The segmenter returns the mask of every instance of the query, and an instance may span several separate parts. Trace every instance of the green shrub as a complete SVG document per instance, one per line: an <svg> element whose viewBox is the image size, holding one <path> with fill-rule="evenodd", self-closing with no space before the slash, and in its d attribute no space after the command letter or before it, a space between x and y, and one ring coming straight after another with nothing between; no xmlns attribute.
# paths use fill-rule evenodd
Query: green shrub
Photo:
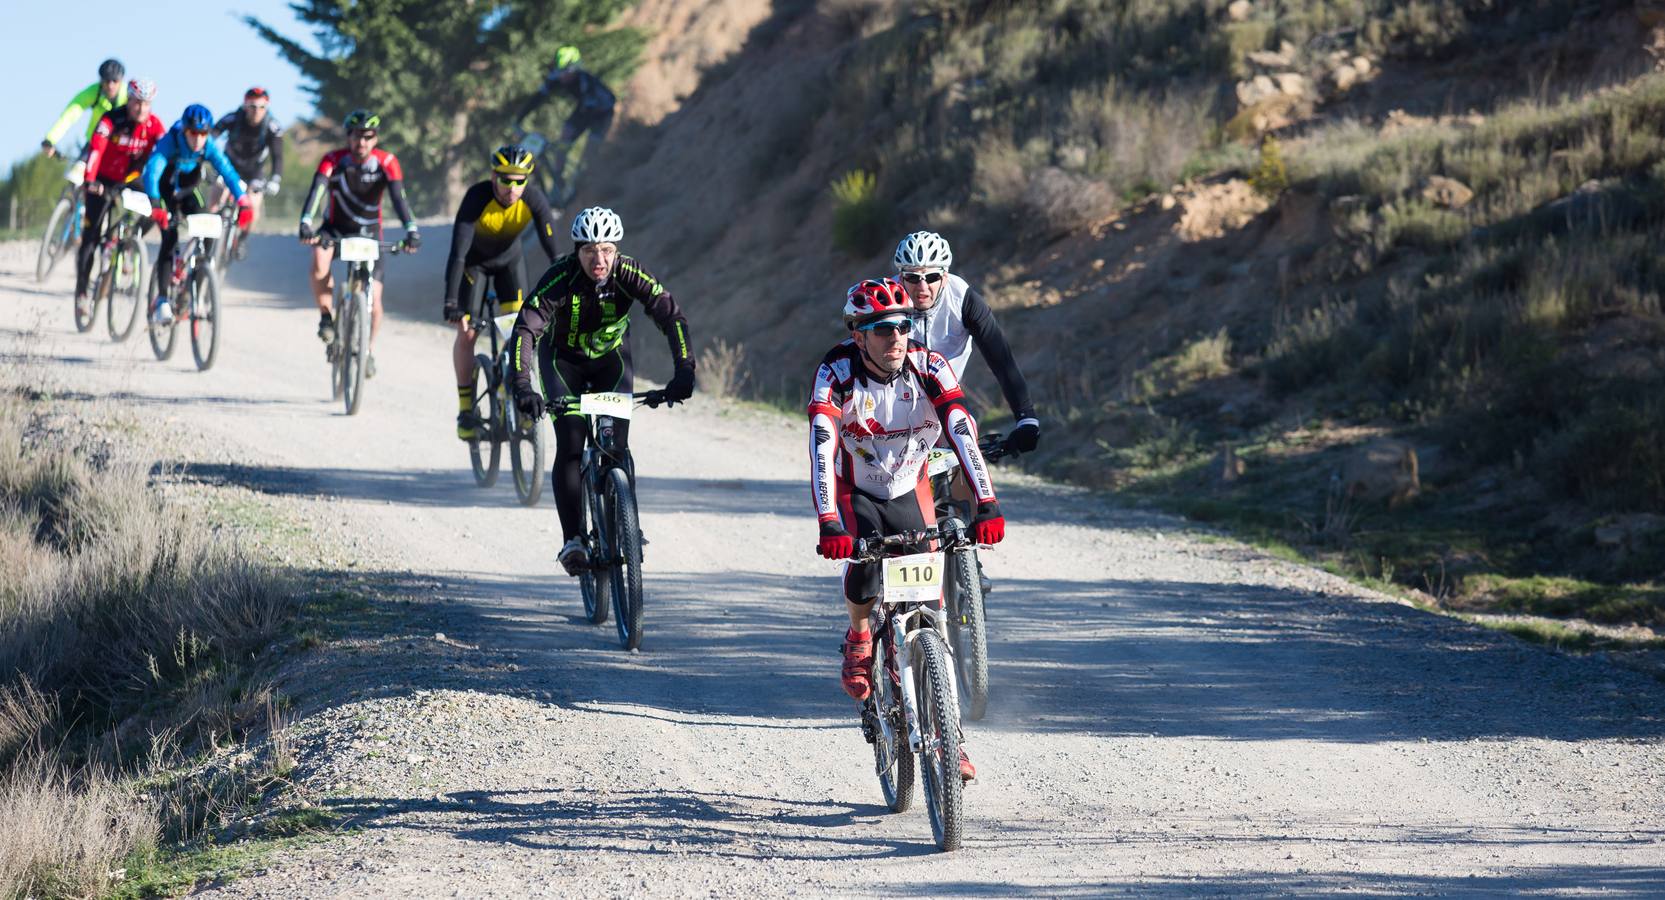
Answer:
<svg viewBox="0 0 1665 900"><path fill-rule="evenodd" d="M1275 137L1268 136L1261 142L1259 161L1249 178L1249 183L1256 192L1269 199L1274 201L1289 187L1289 179L1287 169L1283 160L1281 146Z"/></svg>
<svg viewBox="0 0 1665 900"><path fill-rule="evenodd" d="M840 251L855 256L870 256L881 251L890 236L891 212L889 207L877 193L877 176L864 170L852 170L833 182L830 187L835 203L832 227L833 246Z"/></svg>

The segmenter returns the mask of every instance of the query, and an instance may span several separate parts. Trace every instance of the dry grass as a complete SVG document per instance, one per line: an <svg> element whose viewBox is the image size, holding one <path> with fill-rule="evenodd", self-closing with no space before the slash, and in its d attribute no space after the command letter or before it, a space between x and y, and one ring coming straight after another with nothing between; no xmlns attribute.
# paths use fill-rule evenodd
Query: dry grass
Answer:
<svg viewBox="0 0 1665 900"><path fill-rule="evenodd" d="M721 399L737 397L745 387L750 375L743 347L720 338L708 343L700 353L698 363L700 392Z"/></svg>
<svg viewBox="0 0 1665 900"><path fill-rule="evenodd" d="M94 768L71 774L54 760L38 756L15 763L0 779L0 860L0 897L87 897L105 895L124 859L154 849L160 832L154 813L139 796L103 770Z"/></svg>
<svg viewBox="0 0 1665 900"><path fill-rule="evenodd" d="M86 411L66 410L6 387L0 391L0 674L0 879L0 896L94 896L108 891L110 871L126 858L149 850L163 831L178 835L204 819L200 804L169 800L193 791L229 796L227 787L182 788L141 801L122 779L216 749L271 722L269 690L250 687L247 659L271 638L291 611L284 582L186 512L165 502L150 483L149 464L121 456L79 425ZM39 385L39 377L4 371L0 381Z"/></svg>

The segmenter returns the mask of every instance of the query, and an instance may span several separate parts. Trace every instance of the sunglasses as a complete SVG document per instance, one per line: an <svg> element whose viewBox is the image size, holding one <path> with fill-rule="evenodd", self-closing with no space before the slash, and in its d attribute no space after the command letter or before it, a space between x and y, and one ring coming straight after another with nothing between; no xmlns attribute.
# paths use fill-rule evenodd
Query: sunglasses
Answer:
<svg viewBox="0 0 1665 900"><path fill-rule="evenodd" d="M370 130L360 130L350 134L350 140L359 141L374 141L377 136L377 132Z"/></svg>
<svg viewBox="0 0 1665 900"><path fill-rule="evenodd" d="M524 177L511 177L499 175L495 178L498 184L508 187L517 187L524 186L528 180Z"/></svg>
<svg viewBox="0 0 1665 900"><path fill-rule="evenodd" d="M858 326L858 331L869 332L881 337L891 337L898 334L906 335L911 332L913 323L909 320L905 319L897 321L886 320Z"/></svg>
<svg viewBox="0 0 1665 900"><path fill-rule="evenodd" d="M923 283L930 284L935 284L943 279L943 273L939 272L920 273L918 272L904 272L900 274L901 280L908 283L915 284Z"/></svg>
<svg viewBox="0 0 1665 900"><path fill-rule="evenodd" d="M247 108L254 110L263 110L267 108L269 104L261 103L249 103L251 104L246 104Z"/></svg>
<svg viewBox="0 0 1665 900"><path fill-rule="evenodd" d="M210 131L206 130L185 129L186 136L191 138L204 137L208 135Z"/></svg>

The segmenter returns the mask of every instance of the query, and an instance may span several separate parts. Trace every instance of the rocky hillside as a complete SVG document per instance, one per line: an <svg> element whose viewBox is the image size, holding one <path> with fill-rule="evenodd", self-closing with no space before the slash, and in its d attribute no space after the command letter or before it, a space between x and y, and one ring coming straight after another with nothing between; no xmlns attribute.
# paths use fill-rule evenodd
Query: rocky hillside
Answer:
<svg viewBox="0 0 1665 900"><path fill-rule="evenodd" d="M585 191L626 214L630 246L688 300L698 338L741 344L748 392L796 406L816 357L840 334L834 311L848 282L887 269L889 244L914 227L934 227L955 242L959 272L990 290L1050 426L1036 466L1249 530L1451 604L1660 623L1665 528L1665 323L1660 318L1657 225L1665 206L1665 82L1652 75L1655 13L1629 2L1420 3L1082 2L1050 4L825 1L715 2L639 6L661 55L637 77L643 105ZM873 189L838 199L829 186L853 170L873 175ZM973 385L999 418L990 378L974 366Z"/></svg>

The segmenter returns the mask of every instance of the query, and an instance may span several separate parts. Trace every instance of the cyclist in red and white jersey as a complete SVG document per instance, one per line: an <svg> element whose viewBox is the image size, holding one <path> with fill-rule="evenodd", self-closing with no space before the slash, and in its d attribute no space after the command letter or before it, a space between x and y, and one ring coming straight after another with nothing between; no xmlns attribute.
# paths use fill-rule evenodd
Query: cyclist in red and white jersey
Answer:
<svg viewBox="0 0 1665 900"><path fill-rule="evenodd" d="M311 281L320 317L318 336L327 345L335 340L335 326L332 313L333 279L331 269L335 251L318 246L322 237L336 238L354 236L381 238L381 196L388 194L406 232L402 243L408 253L420 247L420 235L402 190L402 169L396 155L376 147L380 117L362 108L351 112L342 123L349 136L348 145L323 156L303 205L299 228L299 240L314 247ZM382 313L383 265L375 265L372 287L372 343L379 330ZM374 375L374 356L366 364L366 377ZM314 226L322 213L322 223Z"/></svg>
<svg viewBox="0 0 1665 900"><path fill-rule="evenodd" d="M84 176L87 193L82 238L77 251L75 304L83 316L89 308L88 283L104 225L105 211L118 202L124 184L143 167L153 149L167 131L162 121L150 111L156 88L152 80L136 77L127 84L126 103L103 115L96 123L88 145L87 165Z"/></svg>
<svg viewBox="0 0 1665 900"><path fill-rule="evenodd" d="M812 494L820 527L819 553L827 559L847 559L854 554L854 537L870 538L934 526L934 508L925 466L932 448L943 435L959 457L977 500L972 529L978 543L993 544L1003 539L1005 526L986 463L978 447L976 423L966 408L960 385L946 357L911 339L913 302L897 281L887 278L860 282L848 290L843 314L851 336L828 352L817 371L808 408L811 425ZM843 585L849 624L843 649L842 684L851 697L861 701L870 694L873 651L869 615L881 591L879 565L863 562L846 566ZM961 776L973 778L976 770L962 754Z"/></svg>

